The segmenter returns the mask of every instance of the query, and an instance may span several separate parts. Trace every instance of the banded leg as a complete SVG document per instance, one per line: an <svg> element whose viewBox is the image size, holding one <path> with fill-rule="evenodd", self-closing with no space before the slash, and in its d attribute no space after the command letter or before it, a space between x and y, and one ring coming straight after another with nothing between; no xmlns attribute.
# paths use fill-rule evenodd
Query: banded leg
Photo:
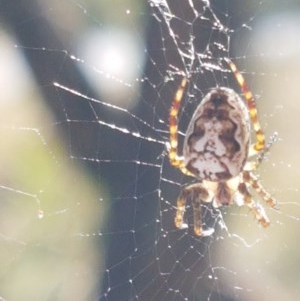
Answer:
<svg viewBox="0 0 300 301"><path fill-rule="evenodd" d="M169 116L169 122L170 140L169 159L171 164L176 167L178 168L185 174L192 176L192 174L186 169L183 158L178 155L178 129L177 118L183 94L187 84L187 79L183 78L179 87L174 97L170 111Z"/></svg>
<svg viewBox="0 0 300 301"><path fill-rule="evenodd" d="M256 141L254 145L252 147L255 153L262 151L265 147L265 137L261 126L259 121L258 116L257 110L253 95L249 89L242 74L239 72L236 66L231 60L227 58L226 61L234 74L235 77L237 81L241 88L241 90L244 95L249 112L250 116L252 122L256 137Z"/></svg>
<svg viewBox="0 0 300 301"><path fill-rule="evenodd" d="M252 188L256 190L256 191L269 206L273 208L276 208L277 204L277 202L263 187L259 182L255 175L252 173L248 171L244 171L243 174L243 180L244 182L249 184Z"/></svg>
<svg viewBox="0 0 300 301"><path fill-rule="evenodd" d="M269 151L273 144L277 141L278 137L278 133L276 132L269 138L268 142L265 147L258 155L256 159L252 161L248 161L243 169L248 171L257 169L257 168L262 162L265 158L266 155ZM251 154L248 155L251 156Z"/></svg>
<svg viewBox="0 0 300 301"><path fill-rule="evenodd" d="M183 188L177 200L177 209L175 219L175 224L177 228L182 229L189 227L183 222L186 204L186 200L191 200L193 209L194 225L194 231L197 236L204 236L209 235L214 231L210 230L203 231L202 226L202 217L201 206L202 202L206 202L209 196L208 192L200 183L196 183Z"/></svg>
<svg viewBox="0 0 300 301"><path fill-rule="evenodd" d="M278 137L278 133L276 132L274 132L272 136L269 138L268 142L265 147L265 148L259 155L256 160L256 167L257 167L261 164L264 159L266 155L269 151L273 144L277 141Z"/></svg>
<svg viewBox="0 0 300 301"><path fill-rule="evenodd" d="M269 218L268 218L262 205L254 201L245 183L241 182L238 187L238 190L242 195L243 196L245 205L247 205L258 221L263 227L265 227L269 226L270 222Z"/></svg>

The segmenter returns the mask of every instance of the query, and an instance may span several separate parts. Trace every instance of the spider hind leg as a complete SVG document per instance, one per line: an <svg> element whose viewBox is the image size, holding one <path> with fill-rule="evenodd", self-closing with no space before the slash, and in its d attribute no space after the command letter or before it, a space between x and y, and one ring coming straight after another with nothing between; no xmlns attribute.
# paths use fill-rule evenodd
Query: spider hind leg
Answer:
<svg viewBox="0 0 300 301"><path fill-rule="evenodd" d="M251 146L251 151L258 153L258 152L262 151L265 147L265 137L260 123L258 118L258 114L255 101L252 93L249 89L245 80L243 76L236 66L230 59L226 58L226 61L234 75L240 87L242 92L244 95L245 99L249 112L256 138L256 142Z"/></svg>

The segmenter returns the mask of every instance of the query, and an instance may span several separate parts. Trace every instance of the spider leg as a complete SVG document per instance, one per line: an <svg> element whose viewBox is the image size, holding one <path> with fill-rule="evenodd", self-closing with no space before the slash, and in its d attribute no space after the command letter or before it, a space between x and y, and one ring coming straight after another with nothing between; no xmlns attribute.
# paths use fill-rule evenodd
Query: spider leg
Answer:
<svg viewBox="0 0 300 301"><path fill-rule="evenodd" d="M250 156L256 154L261 151L265 148L265 137L261 126L259 121L258 116L257 110L253 95L249 89L242 74L239 72L236 66L230 59L226 59L226 61L234 74L235 77L237 81L241 88L241 90L244 95L251 119L255 133L256 138L256 142L251 146Z"/></svg>
<svg viewBox="0 0 300 301"><path fill-rule="evenodd" d="M244 200L244 202L249 208L254 215L255 217L262 226L265 227L269 226L270 222L269 218L268 218L262 205L254 201L248 189L246 184L243 182L241 182L238 187L238 189L239 193L243 196Z"/></svg>
<svg viewBox="0 0 300 301"><path fill-rule="evenodd" d="M261 164L264 159L266 155L267 154L274 143L275 142L277 141L278 137L278 133L276 132L275 131L271 137L270 137L266 146L263 151L259 154L256 160L256 168Z"/></svg>
<svg viewBox="0 0 300 301"><path fill-rule="evenodd" d="M206 188L200 183L195 184L189 185L183 188L177 200L177 210L175 218L175 224L177 228L182 229L187 228L187 225L183 221L185 210L187 200L190 199L192 203L193 210L194 224L194 231L197 236L204 236L211 235L214 231L211 229L203 231L202 227L201 206L201 202L208 202L209 194Z"/></svg>
<svg viewBox="0 0 300 301"><path fill-rule="evenodd" d="M169 116L169 126L170 136L169 155L169 159L171 164L176 167L180 169L184 174L188 175L193 176L187 169L184 162L183 157L179 156L178 153L178 129L177 118L181 101L183 96L183 94L187 84L187 79L183 78L179 87L174 97L171 108Z"/></svg>
<svg viewBox="0 0 300 301"><path fill-rule="evenodd" d="M248 184L256 190L259 195L263 198L270 207L275 208L277 204L276 200L272 198L270 194L265 190L259 182L257 178L250 172L248 171L244 171L242 175L243 177L242 182L239 184L238 189L239 193L244 197L244 201L247 206L248 206L255 216L256 218L262 226L267 227L270 223L269 218L268 218L262 205L254 201L250 193L246 184L247 183Z"/></svg>
<svg viewBox="0 0 300 301"><path fill-rule="evenodd" d="M244 182L249 183L269 206L273 208L276 208L277 204L277 202L263 187L259 182L256 176L252 173L248 171L244 171L243 174L243 178Z"/></svg>
<svg viewBox="0 0 300 301"><path fill-rule="evenodd" d="M248 161L245 166L244 169L248 171L257 169L257 168L262 162L265 159L266 155L270 150L275 141L276 142L278 138L278 133L276 132L269 138L268 142L265 147L258 155L256 159L252 161ZM251 156L251 154L248 155Z"/></svg>

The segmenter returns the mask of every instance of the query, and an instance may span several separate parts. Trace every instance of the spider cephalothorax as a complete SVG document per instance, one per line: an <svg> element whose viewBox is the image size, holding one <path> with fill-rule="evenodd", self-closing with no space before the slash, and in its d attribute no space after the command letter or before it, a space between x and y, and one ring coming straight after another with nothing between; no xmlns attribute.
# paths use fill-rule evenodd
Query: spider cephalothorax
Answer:
<svg viewBox="0 0 300 301"><path fill-rule="evenodd" d="M243 77L232 61L226 60L240 85L245 98L245 103L238 94L231 89L222 87L214 88L205 96L196 109L187 129L183 146L183 156L178 156L177 125L177 117L182 97L188 80L184 77L174 98L170 112L170 141L169 158L172 165L180 169L183 173L196 178L199 182L184 187L178 197L175 223L178 228L184 228L188 225L183 222L186 201L190 198L194 211L194 231L196 235L210 235L213 230L203 231L201 215L201 202L212 202L214 207L232 204L236 197L241 197L243 201L252 211L260 223L264 226L269 226L269 220L262 206L254 201L248 189L249 186L253 187L271 207L275 207L276 202L261 185L251 171L255 169L270 146L265 147L265 138L258 119L256 106L253 97L246 84ZM250 146L251 121L256 137L256 142ZM254 160L248 158L257 155L258 159Z"/></svg>

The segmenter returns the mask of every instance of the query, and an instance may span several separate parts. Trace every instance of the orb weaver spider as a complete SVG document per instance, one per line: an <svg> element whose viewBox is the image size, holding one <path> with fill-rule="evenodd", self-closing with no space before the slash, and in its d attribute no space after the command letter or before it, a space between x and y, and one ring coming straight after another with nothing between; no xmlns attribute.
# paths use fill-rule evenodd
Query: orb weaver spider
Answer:
<svg viewBox="0 0 300 301"><path fill-rule="evenodd" d="M262 205L254 201L249 191L249 187L253 188L269 206L274 208L278 204L262 186L252 171L256 169L263 159L265 154L276 139L274 135L266 145L265 137L258 118L256 105L252 93L248 88L243 76L231 60L225 59L235 77L245 98L245 103L236 92L231 89L223 87L215 87L205 96L196 109L187 129L183 145L183 156L178 155L178 131L177 118L182 98L187 85L187 78L184 77L174 97L170 111L169 120L170 139L169 144L169 158L171 165L179 169L186 175L196 178L197 182L183 187L177 199L177 209L175 219L176 228L183 229L188 227L184 220L185 209L187 200L191 201L193 209L194 233L198 236L212 235L213 229L204 230L202 226L201 207L202 202L207 203L211 202L214 208L231 204L238 199L242 200L242 204L247 205L258 221L264 228L271 224ZM250 145L251 123L255 134L256 141ZM254 155L257 159L251 159Z"/></svg>

